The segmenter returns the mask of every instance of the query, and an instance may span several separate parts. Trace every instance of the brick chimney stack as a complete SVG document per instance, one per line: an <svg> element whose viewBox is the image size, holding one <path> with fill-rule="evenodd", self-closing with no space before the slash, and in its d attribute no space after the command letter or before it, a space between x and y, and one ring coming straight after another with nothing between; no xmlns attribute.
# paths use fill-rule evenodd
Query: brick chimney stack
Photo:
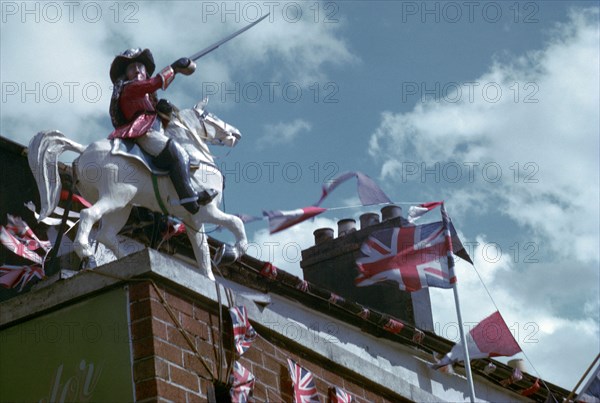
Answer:
<svg viewBox="0 0 600 403"><path fill-rule="evenodd" d="M382 208L381 223L378 213L365 213L360 218L360 230L354 228L355 220L345 219L338 222L338 236L334 239L332 228L315 230L315 245L302 251L302 260L300 264L303 270L304 279L312 283L328 289L345 298L399 318L426 330L433 330L433 324L429 291L424 289L414 293L410 293L399 290L396 282L383 283L366 287L355 287L354 280L359 273L355 263L359 253L361 244L366 240L371 233L386 228L409 225L407 221L402 215L401 206L389 205Z"/></svg>

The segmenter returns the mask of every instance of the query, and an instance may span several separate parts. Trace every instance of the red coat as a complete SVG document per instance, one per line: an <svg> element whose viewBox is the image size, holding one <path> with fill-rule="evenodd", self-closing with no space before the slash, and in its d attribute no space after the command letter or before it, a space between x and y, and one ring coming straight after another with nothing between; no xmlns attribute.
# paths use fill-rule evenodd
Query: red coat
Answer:
<svg viewBox="0 0 600 403"><path fill-rule="evenodd" d="M145 135L155 121L157 114L155 106L150 99L150 94L163 87L163 78L160 74L154 77L146 80L134 81L124 85L119 100L119 105L120 109L128 123L115 129L109 136L109 139L118 138L137 138Z"/></svg>

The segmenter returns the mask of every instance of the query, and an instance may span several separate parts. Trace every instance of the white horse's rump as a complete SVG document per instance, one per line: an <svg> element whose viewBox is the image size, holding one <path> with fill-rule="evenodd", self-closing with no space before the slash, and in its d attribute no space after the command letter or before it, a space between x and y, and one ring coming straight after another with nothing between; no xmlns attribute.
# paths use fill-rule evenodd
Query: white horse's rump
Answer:
<svg viewBox="0 0 600 403"><path fill-rule="evenodd" d="M156 198L150 172L142 163L134 159L112 154L110 140L101 140L91 144L87 148L67 138L59 131L39 132L30 142L28 160L38 186L41 202L40 220L49 215L57 206L61 188L57 159L63 151L72 151L82 154L72 163L78 191L93 205L81 211L81 220L75 240L75 250L81 259L88 259L94 254L89 242L91 227L102 218L102 224L97 236L99 241L107 246L119 258L126 255L117 242L117 235L127 220L134 204L159 212L161 208ZM182 145L192 159L201 161L200 168L192 172L192 181L197 185L218 190L219 194L210 204L201 207L198 213L191 215L184 207L172 202L177 200L177 194L168 176L158 176L158 186L162 201L169 214L183 219L194 251L199 270L213 280L209 251L206 236L203 232L203 223L219 224L231 231L236 239L236 254L240 257L248 243L243 223L238 217L222 212L218 207L223 193L223 176L215 166L214 161L206 142L233 146L241 136L236 129L228 125L217 125L218 121L214 116L204 113L205 102L191 109L178 112L178 119L173 119L166 130L166 134Z"/></svg>

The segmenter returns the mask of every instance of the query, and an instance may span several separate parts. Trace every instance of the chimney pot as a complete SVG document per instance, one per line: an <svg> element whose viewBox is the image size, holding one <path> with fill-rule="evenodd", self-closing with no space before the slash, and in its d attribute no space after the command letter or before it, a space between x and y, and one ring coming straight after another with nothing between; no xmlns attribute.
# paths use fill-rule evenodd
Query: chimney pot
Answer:
<svg viewBox="0 0 600 403"><path fill-rule="evenodd" d="M521 372L526 372L526 369L525 364L523 359L511 359L513 360L509 360L507 363L508 366L514 369L518 368Z"/></svg>
<svg viewBox="0 0 600 403"><path fill-rule="evenodd" d="M352 219L343 219L338 221L338 238L346 235L352 232L356 231L356 220Z"/></svg>
<svg viewBox="0 0 600 403"><path fill-rule="evenodd" d="M317 245L332 239L334 238L334 230L331 228L325 227L317 229L313 232L315 243L315 245Z"/></svg>
<svg viewBox="0 0 600 403"><path fill-rule="evenodd" d="M368 227L379 223L379 214L377 213L367 212L369 213L365 213L360 216L360 228L363 229Z"/></svg>
<svg viewBox="0 0 600 403"><path fill-rule="evenodd" d="M386 221L390 219L396 218L402 216L402 209L400 206L392 205L388 205L381 208L382 220L382 221Z"/></svg>

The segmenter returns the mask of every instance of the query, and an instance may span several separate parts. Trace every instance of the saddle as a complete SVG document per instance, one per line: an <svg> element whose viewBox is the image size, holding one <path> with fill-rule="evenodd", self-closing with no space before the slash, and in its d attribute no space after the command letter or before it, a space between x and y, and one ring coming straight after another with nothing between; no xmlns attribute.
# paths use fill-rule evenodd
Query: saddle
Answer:
<svg viewBox="0 0 600 403"><path fill-rule="evenodd" d="M143 164L153 175L162 176L170 174L168 170L160 169L152 162L153 158L150 154L146 153L134 140L126 139L116 138L111 140L112 145L111 152L112 155L119 155L128 158L134 159ZM190 156L190 170L198 169L200 164L200 160L193 160Z"/></svg>

